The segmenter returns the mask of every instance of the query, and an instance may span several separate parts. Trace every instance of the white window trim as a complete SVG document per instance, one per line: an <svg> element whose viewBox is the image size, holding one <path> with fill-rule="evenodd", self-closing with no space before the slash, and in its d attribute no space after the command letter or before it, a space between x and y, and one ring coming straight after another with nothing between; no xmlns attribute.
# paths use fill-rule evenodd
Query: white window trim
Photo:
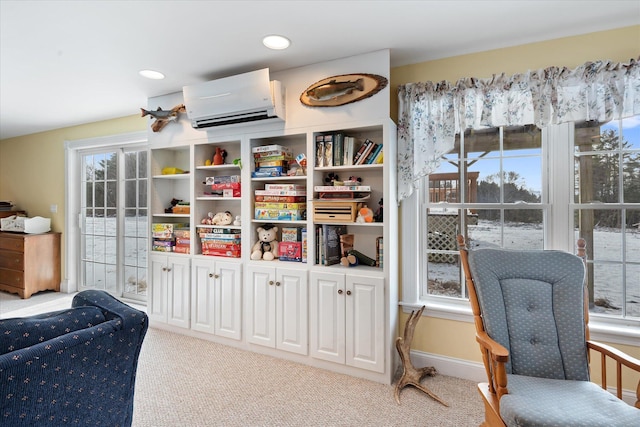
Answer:
<svg viewBox="0 0 640 427"><path fill-rule="evenodd" d="M61 291L67 293L77 292L79 288L78 283L79 278L77 261L80 244L79 221L79 211L80 201L78 196L80 183L79 170L80 153L85 150L116 146L120 146L138 144L142 146L148 145L146 131L136 132L85 139L65 141L65 210L66 214L65 223L65 262L66 278L61 285Z"/></svg>
<svg viewBox="0 0 640 427"><path fill-rule="evenodd" d="M400 230L402 254L416 254L412 257L408 256L409 260L401 263L402 285L402 299L399 303L404 313L419 310L422 306L426 306L423 316L463 322L473 323L473 315L468 300L442 297L434 297L420 298L421 277L420 264L424 262L422 258L425 251L419 238L424 219L420 207L423 190L417 190L409 197L403 200L401 205ZM566 208L566 215L554 215L554 206L568 206L572 199L573 195L569 186L562 192L549 185L548 178L550 174L545 173L542 184L548 188L548 200L550 204L550 218L546 230L545 241L548 247L572 252L575 246L573 231L571 210ZM637 322L629 320L611 319L590 315L589 327L591 339L610 343L637 346L640 341L640 329ZM562 182L573 182L573 168L561 166L572 164L573 154L570 145L548 144L549 153L548 162L543 157L543 170L554 171L557 180L558 173L563 173ZM567 141L572 141L574 137L574 127L569 124L545 127L542 137L544 145L550 140L557 141L561 138Z"/></svg>

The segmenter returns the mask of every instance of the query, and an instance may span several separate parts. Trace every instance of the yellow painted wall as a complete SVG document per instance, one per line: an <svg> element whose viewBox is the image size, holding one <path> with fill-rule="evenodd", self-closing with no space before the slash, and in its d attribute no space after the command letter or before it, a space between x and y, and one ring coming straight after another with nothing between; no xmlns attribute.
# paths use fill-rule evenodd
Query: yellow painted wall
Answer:
<svg viewBox="0 0 640 427"><path fill-rule="evenodd" d="M640 56L640 25L620 29L549 41L425 62L391 69L390 83L391 89L391 115L397 121L397 89L399 85L412 82L443 81L454 82L461 78L468 77L486 78L503 72L508 75L554 66L574 68L589 61L602 60L610 60L616 62L627 62ZM482 362L478 346L475 341L475 332L473 324L427 317L421 319L415 331L412 348L425 352L474 361ZM640 346L612 345L640 359ZM624 384L624 388L634 390L640 376L630 376ZM599 362L592 364L594 380L600 378ZM402 331L408 315L401 312L399 326ZM609 385L614 377L615 372L608 369Z"/></svg>
<svg viewBox="0 0 640 427"><path fill-rule="evenodd" d="M38 216L51 218L53 231L62 232L62 279L66 278L65 250L66 246L65 219L65 159L64 142L69 141L135 132L145 131L148 120L136 115L28 135L0 140L0 200L11 200L20 210L26 210L29 217ZM57 205L57 213L50 213L51 204Z"/></svg>

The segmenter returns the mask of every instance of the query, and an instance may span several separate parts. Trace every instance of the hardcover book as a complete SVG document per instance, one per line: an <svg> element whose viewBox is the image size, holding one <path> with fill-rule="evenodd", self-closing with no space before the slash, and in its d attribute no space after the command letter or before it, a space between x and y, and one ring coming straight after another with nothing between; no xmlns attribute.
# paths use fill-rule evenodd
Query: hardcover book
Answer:
<svg viewBox="0 0 640 427"><path fill-rule="evenodd" d="M340 238L341 235L346 234L347 230L345 225L340 225L322 224L323 231L324 253L324 265L330 265L339 264L342 257Z"/></svg>
<svg viewBox="0 0 640 427"><path fill-rule="evenodd" d="M333 139L333 134L329 134L324 136L324 166L334 166L334 162Z"/></svg>
<svg viewBox="0 0 640 427"><path fill-rule="evenodd" d="M322 135L317 135L316 138L316 150L315 163L316 167L322 167L325 165L324 162L325 157L324 152L325 154L324 141L324 136Z"/></svg>
<svg viewBox="0 0 640 427"><path fill-rule="evenodd" d="M334 136L334 153L333 158L334 162L334 166L340 166L345 164L343 160L344 156L344 134L340 133L336 133Z"/></svg>

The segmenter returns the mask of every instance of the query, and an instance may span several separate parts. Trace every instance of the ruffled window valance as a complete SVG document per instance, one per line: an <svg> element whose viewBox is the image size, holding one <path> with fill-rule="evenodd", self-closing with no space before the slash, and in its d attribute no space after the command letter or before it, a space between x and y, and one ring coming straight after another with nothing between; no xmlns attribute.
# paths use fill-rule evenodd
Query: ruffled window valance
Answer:
<svg viewBox="0 0 640 427"><path fill-rule="evenodd" d="M553 67L511 76L495 75L491 79L464 78L453 84L445 81L438 83L411 83L399 86L398 143L398 196L400 201L412 194L419 180L438 168L441 156L453 150L456 135L467 129L534 124L541 128L551 124L585 121L607 122L640 114L640 67L637 58L627 63L614 63L607 61L588 62L572 70L565 68Z"/></svg>

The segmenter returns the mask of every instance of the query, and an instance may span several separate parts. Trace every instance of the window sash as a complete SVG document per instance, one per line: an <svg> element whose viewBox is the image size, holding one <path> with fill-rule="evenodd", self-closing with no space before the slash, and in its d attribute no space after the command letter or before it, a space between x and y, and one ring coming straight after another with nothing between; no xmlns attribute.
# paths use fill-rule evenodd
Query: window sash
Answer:
<svg viewBox="0 0 640 427"><path fill-rule="evenodd" d="M542 203L538 204L518 205L522 209L542 209L544 213L544 248L574 252L576 240L573 217L575 210L585 206L574 203L573 185L565 185L574 182L574 168L567 165L573 165L574 158L573 145L575 130L572 123L548 126L542 130L543 170L543 189ZM428 294L425 268L428 264L427 239L420 236L426 236L426 210L429 206L428 195L427 177L421 182L420 189L402 202L401 215L402 254L416 254L413 262L402 262L402 304L411 307L418 307L425 304L431 308L431 313L440 313L444 317L459 320L471 315L465 290L461 291L464 298L454 298ZM475 209L492 208L508 209L515 206L509 203L474 203L445 203L446 208L463 209L471 206ZM633 324L640 325L636 318L612 318L591 313L592 318L614 326ZM640 208L640 204L631 204L620 203L607 206L612 209L621 209L627 207L635 209ZM588 208L600 208L590 203ZM461 278L463 288L465 281Z"/></svg>

